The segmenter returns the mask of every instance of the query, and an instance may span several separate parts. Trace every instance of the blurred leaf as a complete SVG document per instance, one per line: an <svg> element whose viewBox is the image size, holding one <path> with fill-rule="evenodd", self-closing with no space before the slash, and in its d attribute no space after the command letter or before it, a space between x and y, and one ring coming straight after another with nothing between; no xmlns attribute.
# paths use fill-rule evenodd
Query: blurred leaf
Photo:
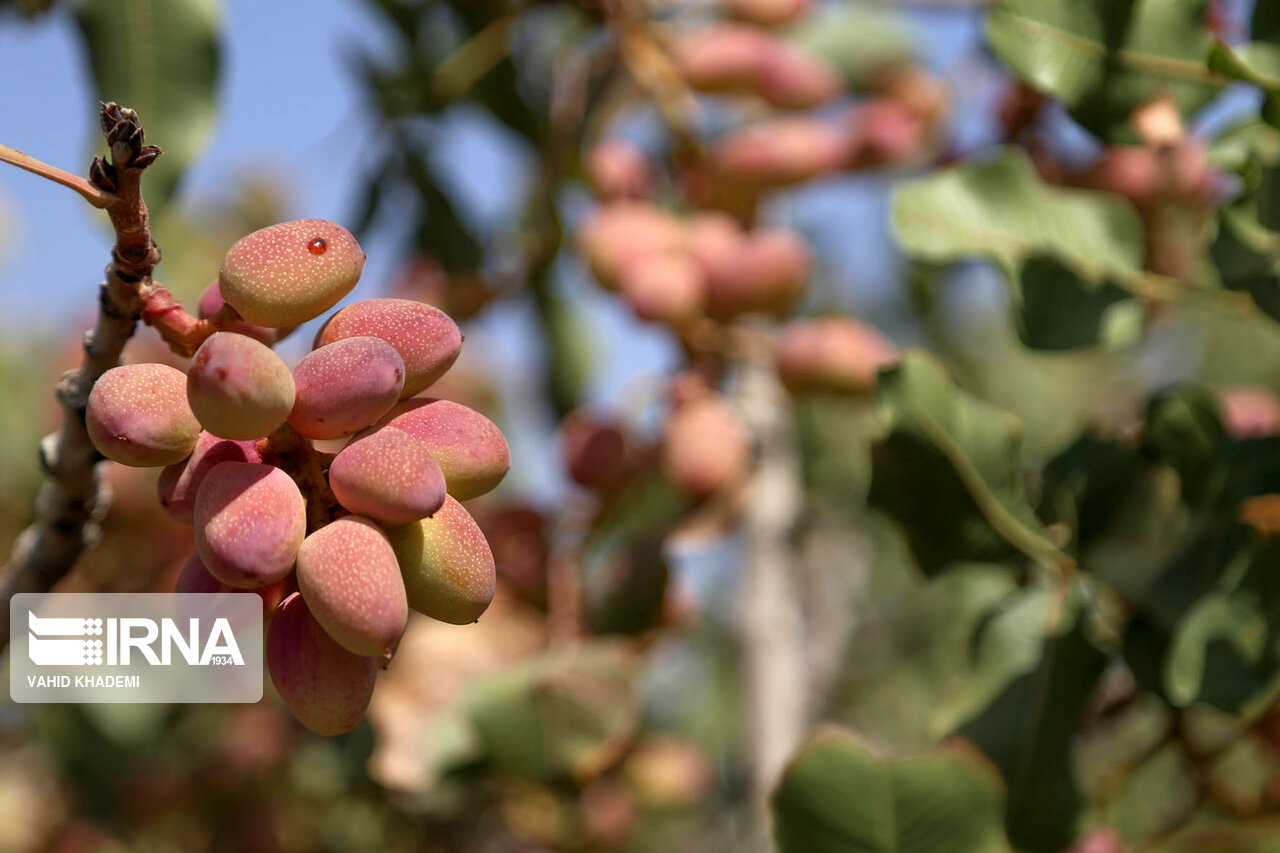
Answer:
<svg viewBox="0 0 1280 853"><path fill-rule="evenodd" d="M1181 480L1183 499L1192 506L1203 506L1212 501L1221 489L1226 472L1215 462L1228 438L1218 414L1218 401L1214 392L1202 386L1190 385L1167 391L1152 398L1147 407L1144 449L1152 456L1171 465L1178 473Z"/></svg>
<svg viewBox="0 0 1280 853"><path fill-rule="evenodd" d="M1198 601L1179 626L1167 654L1166 680L1168 697L1176 706L1185 707L1197 701L1226 709L1238 707L1265 685L1266 672L1262 664L1269 636L1268 625L1253 596L1214 593Z"/></svg>
<svg viewBox="0 0 1280 853"><path fill-rule="evenodd" d="M1273 320L1280 321L1280 241L1258 221L1257 199L1247 198L1222 208L1218 216L1218 230L1209 250L1224 287L1248 292L1258 308Z"/></svg>
<svg viewBox="0 0 1280 853"><path fill-rule="evenodd" d="M1210 389L1197 385L1184 385L1155 396L1149 403L1143 449L1148 455L1172 466L1180 476L1183 499L1194 508L1230 509L1246 498L1280 491L1280 436L1232 440L1220 421L1217 395Z"/></svg>
<svg viewBox="0 0 1280 853"><path fill-rule="evenodd" d="M1280 617L1280 593L1272 582L1280 564L1280 544L1263 540L1246 527L1226 519L1202 527L1201 532L1150 582L1127 593L1134 615L1124 633L1125 657L1139 682L1179 708L1201 703L1234 713L1263 691L1277 672L1277 621Z"/></svg>
<svg viewBox="0 0 1280 853"><path fill-rule="evenodd" d="M783 35L807 52L822 57L840 70L850 89L864 89L878 72L891 65L913 62L917 47L911 30L905 27L901 16L872 6L844 3L817 9L786 29Z"/></svg>
<svg viewBox="0 0 1280 853"><path fill-rule="evenodd" d="M976 745L999 767L1009 793L1005 827L1012 844L1030 851L1059 851L1074 838L1074 822L1081 805L1072 756L1072 743L1076 722L1109 658L1086 640L1076 601L1057 602L1062 611L1057 633L1045 640L1044 654L1036 669L1014 680L986 708L957 731Z"/></svg>
<svg viewBox="0 0 1280 853"><path fill-rule="evenodd" d="M950 691L931 711L931 727L935 732L948 733L986 707L1013 679L1038 667L1056 595L1049 584L1041 582L1008 594L980 615L968 640L969 671L961 686Z"/></svg>
<svg viewBox="0 0 1280 853"><path fill-rule="evenodd" d="M661 622L670 575L664 552L664 543L672 528L688 510L689 500L657 471L644 471L631 478L617 494L603 506L583 551L585 620L593 633L638 634L653 628Z"/></svg>
<svg viewBox="0 0 1280 853"><path fill-rule="evenodd" d="M987 30L993 49L1021 77L1037 89L1061 99L1075 120L1108 142L1136 142L1129 120L1134 109L1163 93L1171 97L1185 120L1211 100L1226 82L1209 71L1204 62L1213 40L1204 23L1207 0L1002 0L991 11Z"/></svg>
<svg viewBox="0 0 1280 853"><path fill-rule="evenodd" d="M1239 173L1245 183L1245 194L1251 192L1256 185L1261 164L1274 163L1280 153L1280 131L1257 118L1249 118L1222 132L1210 142L1208 150L1209 161L1214 168Z"/></svg>
<svg viewBox="0 0 1280 853"><path fill-rule="evenodd" d="M775 839L781 853L991 853L1009 850L1000 828L1001 793L999 781L987 763L961 744L952 744L915 758L885 759L875 754L854 732L831 725L818 730L792 761L772 799Z"/></svg>
<svg viewBox="0 0 1280 853"><path fill-rule="evenodd" d="M604 571L602 582L589 589L584 602L584 619L592 634L602 635L611 633L637 635L659 626L662 622L670 572L663 555L664 536L654 536L614 552Z"/></svg>
<svg viewBox="0 0 1280 853"><path fill-rule="evenodd" d="M1069 350L1101 343L1115 345L1135 340L1142 330L1143 307L1124 290L1106 281L1094 283L1080 277L1066 265L1051 255L1028 257L1021 266L1018 282L1022 303L1015 317L1020 338L1026 345L1043 350Z"/></svg>
<svg viewBox="0 0 1280 853"><path fill-rule="evenodd" d="M1066 524L1072 532L1077 550L1088 545L1095 536L1103 533L1132 488L1141 463L1134 450L1121 444L1091 435L1084 435L1074 444L1050 462L1044 470L1038 514L1048 523Z"/></svg>
<svg viewBox="0 0 1280 853"><path fill-rule="evenodd" d="M1063 555L1044 535L1024 495L1020 449L1022 427L1016 417L956 390L939 363L928 355L914 350L906 354L898 366L882 372L877 395L889 419L888 433L872 449L873 471L868 503L892 516L902 528L923 571L931 576L960 561L1001 561L1022 553L1034 558L1056 561Z"/></svg>
<svg viewBox="0 0 1280 853"><path fill-rule="evenodd" d="M1265 40L1275 43L1280 43L1280 7L1273 3L1264 1L1255 3L1250 27L1250 31L1253 38L1259 40Z"/></svg>
<svg viewBox="0 0 1280 853"><path fill-rule="evenodd" d="M415 248L418 253L437 259L448 273L473 272L479 269L485 253L479 241L463 223L451 196L443 187L425 152L421 151L407 151L402 158L403 173L418 196L422 211L414 234Z"/></svg>
<svg viewBox="0 0 1280 853"><path fill-rule="evenodd" d="M1277 671L1277 638L1280 616L1280 592L1273 581L1280 566L1280 541L1264 541L1243 527L1234 526L1226 540L1219 577L1212 591L1196 600L1171 634L1164 674L1168 697L1177 705L1186 706L1198 701L1229 712L1241 710L1275 678Z"/></svg>
<svg viewBox="0 0 1280 853"><path fill-rule="evenodd" d="M148 142L159 145L165 152L147 171L145 186L148 205L157 212L170 198L183 171L203 149L213 129L217 100L221 53L221 7L217 0L132 0L123 4L110 0L84 0L76 9L76 19L86 44L98 98L112 100L137 111L146 130Z"/></svg>
<svg viewBox="0 0 1280 853"><path fill-rule="evenodd" d="M473 681L468 687L464 704L493 763L506 772L541 782L568 778L583 780L593 777L615 761L638 727L639 717L634 681L639 661L627 646L618 643L602 642L554 651L512 669Z"/></svg>
<svg viewBox="0 0 1280 853"><path fill-rule="evenodd" d="M1042 182L1025 153L1010 148L988 163L953 167L908 183L895 194L894 223L899 242L911 257L932 263L953 263L982 256L996 262L1013 285L1019 332L1028 347L1066 349L1100 343L1120 344L1138 330L1123 288L1141 269L1143 253L1142 225L1135 211L1118 198L1106 194L1052 187Z"/></svg>
<svg viewBox="0 0 1280 853"><path fill-rule="evenodd" d="M1229 78L1243 81L1261 88L1264 94L1262 117L1272 126L1280 126L1280 45L1263 42L1253 42L1233 47L1220 40L1215 40L1209 54L1208 65L1212 70ZM1264 0L1259 6L1267 5Z"/></svg>
<svg viewBox="0 0 1280 853"><path fill-rule="evenodd" d="M1205 853L1209 851L1222 851L1232 853L1276 853L1280 848L1280 818L1267 817L1249 821L1231 823L1225 822L1194 826L1176 833L1171 837L1143 848L1150 853Z"/></svg>

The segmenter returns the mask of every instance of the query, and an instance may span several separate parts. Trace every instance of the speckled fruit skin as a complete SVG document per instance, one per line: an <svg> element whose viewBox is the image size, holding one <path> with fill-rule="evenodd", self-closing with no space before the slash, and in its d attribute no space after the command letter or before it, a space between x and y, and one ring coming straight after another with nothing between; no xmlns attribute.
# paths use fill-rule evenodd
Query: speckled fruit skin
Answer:
<svg viewBox="0 0 1280 853"><path fill-rule="evenodd" d="M253 442L222 439L206 431L201 431L189 458L164 468L157 482L157 492L160 503L171 516L188 524L192 523L195 500L200 485L208 473L217 465L227 461L250 462L260 462L261 458Z"/></svg>
<svg viewBox="0 0 1280 853"><path fill-rule="evenodd" d="M193 517L197 551L208 570L220 581L236 588L249 589L262 587L283 579L292 569L305 533L305 504L297 485L284 471L265 464L225 462L208 473L197 494Z"/></svg>
<svg viewBox="0 0 1280 853"><path fill-rule="evenodd" d="M405 375L401 398L408 398L428 388L454 364L461 350L462 338L460 329L447 314L427 304L411 300L386 298L366 300L354 303L341 310L328 320L318 333L314 345L318 348L342 339L360 336L370 336L382 339L394 347L404 361Z"/></svg>
<svg viewBox="0 0 1280 853"><path fill-rule="evenodd" d="M107 458L130 467L157 467L171 465L184 459L194 449L200 430L200 425L187 401L186 380L181 371L164 364L146 363L115 367L105 372L90 391L86 413L86 425L91 442Z"/></svg>
<svg viewBox="0 0 1280 853"><path fill-rule="evenodd" d="M674 411L667 421L663 445L663 465L665 473L677 486L692 497L702 499L733 486L745 476L749 466L751 446L749 433L735 409L719 396L707 396L687 402Z"/></svg>
<svg viewBox="0 0 1280 853"><path fill-rule="evenodd" d="M387 535L398 559L410 607L423 614L447 623L464 624L476 621L487 608L495 593L496 573L492 552L479 526L455 499L447 498L442 508L432 518L387 530Z"/></svg>
<svg viewBox="0 0 1280 853"><path fill-rule="evenodd" d="M174 592L180 594L210 594L243 592L220 581L209 573L198 553L193 553L184 564L177 579ZM263 600L264 613L271 614L286 594L286 583L282 581L252 591Z"/></svg>
<svg viewBox="0 0 1280 853"><path fill-rule="evenodd" d="M357 516L345 516L315 531L304 540L298 553L297 578L299 588L313 615L329 635L347 650L359 655L388 656L394 651L407 624L408 608L405 590L394 551L382 531L370 520Z"/></svg>
<svg viewBox="0 0 1280 853"><path fill-rule="evenodd" d="M297 326L292 326L280 329L257 325L240 320L223 329L226 331L249 336L270 347L296 330ZM226 304L221 294L219 283L216 279L207 286L198 303L198 318L207 319L213 316Z"/></svg>
<svg viewBox="0 0 1280 853"><path fill-rule="evenodd" d="M464 501L489 492L503 480L510 466L509 448L503 434L492 421L472 409L452 401L422 398L402 402L392 409L377 425L393 427L407 433L425 444L437 461L445 477L448 493L457 500Z"/></svg>
<svg viewBox="0 0 1280 853"><path fill-rule="evenodd" d="M346 509L387 524L404 524L432 515L444 502L446 491L445 477L433 454L424 443L394 427L382 427L361 434L339 452L330 465L329 482L335 496Z"/></svg>
<svg viewBox="0 0 1280 853"><path fill-rule="evenodd" d="M206 430L223 439L248 440L266 437L286 421L294 405L295 391L293 376L286 364L268 347L253 338L228 332L218 332L207 339L196 352L188 368L187 381L187 397L192 410Z"/></svg>
<svg viewBox="0 0 1280 853"><path fill-rule="evenodd" d="M404 362L393 346L380 338L360 336L335 341L315 350L303 358L293 369L296 398L287 422L300 434L311 439L332 439L354 434L387 412L400 399L405 377Z"/></svg>
<svg viewBox="0 0 1280 853"><path fill-rule="evenodd" d="M377 673L377 659L350 653L329 636L314 617L300 594L294 593L281 602L266 632L266 659L273 684L288 708L303 725L317 734L335 736L351 731L360 722L370 701Z"/></svg>
<svg viewBox="0 0 1280 853"><path fill-rule="evenodd" d="M366 258L355 238L343 226L324 220L297 220L267 227L245 236L229 249L219 273L219 284L222 296L249 323L276 328L296 326L319 315L333 306L351 291L359 280Z"/></svg>

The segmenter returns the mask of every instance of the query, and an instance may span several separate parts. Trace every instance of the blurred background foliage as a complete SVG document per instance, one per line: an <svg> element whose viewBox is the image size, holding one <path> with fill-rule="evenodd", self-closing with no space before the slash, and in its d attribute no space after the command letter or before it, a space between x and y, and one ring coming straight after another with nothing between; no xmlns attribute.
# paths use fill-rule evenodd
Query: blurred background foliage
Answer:
<svg viewBox="0 0 1280 853"><path fill-rule="evenodd" d="M462 630L416 618L378 686L366 724L340 739L311 736L273 698L249 707L7 706L0 738L0 850L953 851L1280 851L1280 600L1273 574L1280 569L1280 214L1280 12L1263 0L1012 0L928 5L816 0L761 36L821 62L837 82L834 94L801 104L806 78L769 87L700 83L679 45L711 22L788 4L598 0L366 0L394 48L346 57L363 96L359 190L343 220L357 232L393 234L396 271L374 287L438 305L464 324L474 349L504 333L537 368L515 380L480 357L431 390L489 413L513 439L513 475L474 508L496 554L502 590L483 620ZM289 187L260 172L233 176L220 204L172 205L219 119L220 73L228 51L218 0L0 0L0 28L57 15L77 31L96 93L135 107L164 155L147 179L166 285L194 301L239 235L287 217ZM757 402L752 389L780 392L767 352L793 327L750 316L671 330L618 322L584 232L620 195L682 216L721 210L744 228L788 226L812 249L812 273L794 314L877 328L906 352L878 380L823 376ZM26 522L40 474L35 448L57 414L48 389L77 356L93 305L69 306L61 335L0 343L0 544L7 548ZM115 499L103 536L62 590L169 589L191 538L155 504L153 474L111 466ZM751 434L740 480L703 495L672 473L668 456L679 406L710 388L731 402ZM663 337L666 365L637 364L602 394L602 336ZM753 559L763 544L779 549L785 623L761 619ZM643 186L611 189L592 153L619 139L641 154ZM503 167L485 175L445 142L459 131L503 152ZM763 641L798 673L789 681L760 683L756 657ZM171 358L146 328L129 347L134 360ZM857 141L833 163L819 156L829 127ZM758 720L794 704L789 730L762 738ZM858 349L835 360L850 371L875 371ZM698 446L710 458L733 441L728 428Z"/></svg>

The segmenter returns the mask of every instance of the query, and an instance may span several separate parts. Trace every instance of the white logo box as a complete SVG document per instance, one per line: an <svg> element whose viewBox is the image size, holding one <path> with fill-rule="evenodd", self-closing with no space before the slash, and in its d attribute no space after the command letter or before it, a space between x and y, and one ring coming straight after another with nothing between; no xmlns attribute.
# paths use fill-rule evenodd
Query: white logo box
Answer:
<svg viewBox="0 0 1280 853"><path fill-rule="evenodd" d="M18 703L252 703L260 700L263 692L263 599L253 593L175 594L17 594L10 600L10 697Z"/></svg>

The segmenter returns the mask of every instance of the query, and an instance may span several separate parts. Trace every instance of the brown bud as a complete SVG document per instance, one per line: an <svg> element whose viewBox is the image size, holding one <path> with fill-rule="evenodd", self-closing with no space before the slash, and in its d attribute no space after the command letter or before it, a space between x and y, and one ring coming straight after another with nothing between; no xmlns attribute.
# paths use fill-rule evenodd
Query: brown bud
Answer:
<svg viewBox="0 0 1280 853"><path fill-rule="evenodd" d="M99 188L109 192L115 192L118 186L114 167L103 158L94 156L90 169L90 181Z"/></svg>
<svg viewBox="0 0 1280 853"><path fill-rule="evenodd" d="M130 164L131 168L141 169L145 168L155 161L163 152L159 146L151 145L144 145L134 157Z"/></svg>

